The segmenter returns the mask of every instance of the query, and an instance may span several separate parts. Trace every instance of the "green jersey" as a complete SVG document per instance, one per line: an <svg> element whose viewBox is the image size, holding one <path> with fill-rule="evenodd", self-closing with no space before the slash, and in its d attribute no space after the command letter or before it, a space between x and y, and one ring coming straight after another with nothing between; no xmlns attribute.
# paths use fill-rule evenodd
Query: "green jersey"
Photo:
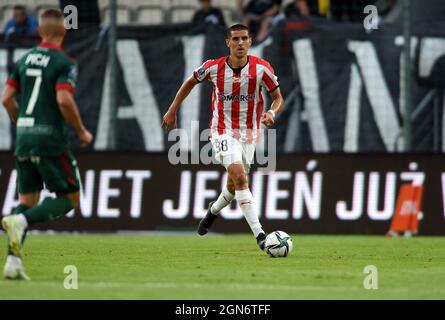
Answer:
<svg viewBox="0 0 445 320"><path fill-rule="evenodd" d="M16 137L15 156L52 156L59 155L69 148L67 138L68 128L57 103L56 90L63 90L74 91L77 74L76 65L63 52L60 48L47 43L43 43L33 48L18 61L14 70L6 83L18 89L18 101L19 109L16 127Z"/></svg>

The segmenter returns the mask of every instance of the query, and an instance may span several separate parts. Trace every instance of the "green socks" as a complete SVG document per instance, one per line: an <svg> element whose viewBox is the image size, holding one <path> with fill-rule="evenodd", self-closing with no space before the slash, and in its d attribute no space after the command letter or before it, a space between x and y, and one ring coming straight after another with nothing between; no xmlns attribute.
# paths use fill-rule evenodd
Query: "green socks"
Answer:
<svg viewBox="0 0 445 320"><path fill-rule="evenodd" d="M47 198L39 205L33 208L27 210L23 213L29 225L37 223L49 221L66 214L73 208L70 200L64 197L58 197L56 198Z"/></svg>
<svg viewBox="0 0 445 320"><path fill-rule="evenodd" d="M20 204L14 209L12 214L20 214L29 209L31 208L25 205Z"/></svg>

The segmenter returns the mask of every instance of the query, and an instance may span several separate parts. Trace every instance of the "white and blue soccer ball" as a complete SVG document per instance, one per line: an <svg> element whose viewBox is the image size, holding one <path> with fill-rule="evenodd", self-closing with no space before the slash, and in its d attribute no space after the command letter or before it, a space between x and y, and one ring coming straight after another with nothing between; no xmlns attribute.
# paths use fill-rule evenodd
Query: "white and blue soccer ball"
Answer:
<svg viewBox="0 0 445 320"><path fill-rule="evenodd" d="M265 250L268 255L275 258L278 257L286 257L290 254L292 250L293 244L291 237L285 232L281 231L275 231L270 233L266 236L265 243Z"/></svg>

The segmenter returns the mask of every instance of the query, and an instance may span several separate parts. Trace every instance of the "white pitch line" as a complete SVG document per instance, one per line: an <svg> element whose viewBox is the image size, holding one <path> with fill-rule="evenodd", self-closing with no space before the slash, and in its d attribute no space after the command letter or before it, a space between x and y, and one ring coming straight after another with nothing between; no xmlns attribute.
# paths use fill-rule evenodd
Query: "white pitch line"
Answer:
<svg viewBox="0 0 445 320"><path fill-rule="evenodd" d="M371 290L366 290L362 288L352 287L333 287L311 286L266 285L260 284L236 284L232 283L218 284L186 283L160 282L144 282L140 283L132 282L85 282L79 281L79 291L85 291L84 287L88 289L101 288L121 288L125 287L133 289L198 289L206 291L222 290L232 292L254 291L261 290L287 292L293 292L297 293L303 291L342 292L365 292L405 293L407 292L412 293L445 293L445 289L439 289L435 290L427 289L418 289L414 290L406 288L399 288ZM25 282L24 289L29 290L29 286L40 286L42 291L42 286L63 288L63 284L48 281L38 282ZM22 289L16 286L15 289ZM1 282L0 287L2 287Z"/></svg>

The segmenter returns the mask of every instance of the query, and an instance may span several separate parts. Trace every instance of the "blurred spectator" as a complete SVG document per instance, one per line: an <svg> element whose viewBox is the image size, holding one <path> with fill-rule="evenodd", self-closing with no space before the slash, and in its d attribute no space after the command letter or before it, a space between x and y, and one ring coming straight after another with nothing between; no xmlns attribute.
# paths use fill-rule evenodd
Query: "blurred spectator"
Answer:
<svg viewBox="0 0 445 320"><path fill-rule="evenodd" d="M311 15L310 9L308 4L306 0L294 0L294 1L290 3L285 7L284 12L285 15L287 19L297 19L303 17L307 17Z"/></svg>
<svg viewBox="0 0 445 320"><path fill-rule="evenodd" d="M219 8L212 7L211 4L211 0L197 0L200 2L201 8L196 11L193 18L193 22L197 23L204 22L209 23L218 24L226 28L226 24L222 12Z"/></svg>
<svg viewBox="0 0 445 320"><path fill-rule="evenodd" d="M243 20L243 24L249 27L249 29L256 40L259 41L263 40L267 35L271 26L272 26L274 17L276 17L279 13L282 1L283 0L250 0L247 4L242 10L244 15ZM238 7L241 8L245 5L243 0L238 0Z"/></svg>
<svg viewBox="0 0 445 320"><path fill-rule="evenodd" d="M297 19L310 16L315 17L326 17L327 13L327 10L329 6L329 1L309 0L294 0L286 6L284 10L285 17L288 19Z"/></svg>
<svg viewBox="0 0 445 320"><path fill-rule="evenodd" d="M7 22L4 28L4 34L8 37L12 35L23 36L28 35L32 35L37 33L38 22L35 16L28 16L26 11L26 7L21 5L17 5L13 7L13 15Z"/></svg>
<svg viewBox="0 0 445 320"><path fill-rule="evenodd" d="M356 22L362 22L365 16L363 12L364 8L368 5L374 5L377 0L330 0L331 13L333 21Z"/></svg>
<svg viewBox="0 0 445 320"><path fill-rule="evenodd" d="M330 0L307 0L309 1L309 5L311 12L316 13L319 17L323 17L325 18L328 16L330 4Z"/></svg>
<svg viewBox="0 0 445 320"><path fill-rule="evenodd" d="M378 9L379 15L383 17L387 16L392 9L394 8L397 3L397 0L377 0L377 2L375 4Z"/></svg>
<svg viewBox="0 0 445 320"><path fill-rule="evenodd" d="M295 20L302 19L310 17L313 19L326 18L327 14L329 10L329 0L293 0L293 2L287 4L282 13L280 13L280 20Z"/></svg>

